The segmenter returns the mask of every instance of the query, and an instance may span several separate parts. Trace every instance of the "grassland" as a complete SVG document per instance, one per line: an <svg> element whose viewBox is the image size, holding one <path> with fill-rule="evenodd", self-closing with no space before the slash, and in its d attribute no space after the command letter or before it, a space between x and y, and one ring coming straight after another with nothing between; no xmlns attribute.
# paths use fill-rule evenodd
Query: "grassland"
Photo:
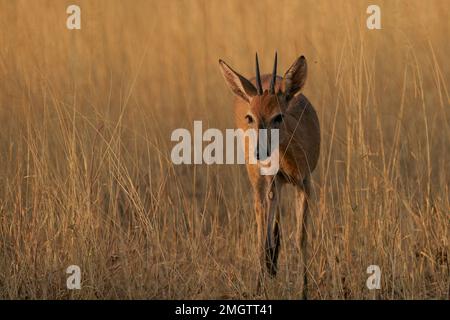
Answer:
<svg viewBox="0 0 450 320"><path fill-rule="evenodd" d="M254 298L257 275L256 227L249 184L244 166L198 165L174 166L170 160L170 133L177 128L192 128L193 120L202 120L204 127L233 128L232 97L220 74L217 61L221 57L245 75L253 76L253 56L258 50L263 71L270 71L274 50L278 50L280 70L284 71L301 53L309 60L309 76L304 92L317 109L322 128L321 157L313 178L308 271L310 299L449 299L450 127L449 1L377 1L382 11L382 30L366 29L366 8L371 3L364 1L205 1L100 1L0 0L0 298L5 299ZM266 298L296 299L300 296L300 269L292 190L285 193L279 278L269 283ZM69 31L66 27L66 7L74 2L81 7L82 30ZM82 269L82 290L69 291L66 287L66 268L74 263ZM374 263L382 268L381 290L371 291L366 288L366 268Z"/></svg>

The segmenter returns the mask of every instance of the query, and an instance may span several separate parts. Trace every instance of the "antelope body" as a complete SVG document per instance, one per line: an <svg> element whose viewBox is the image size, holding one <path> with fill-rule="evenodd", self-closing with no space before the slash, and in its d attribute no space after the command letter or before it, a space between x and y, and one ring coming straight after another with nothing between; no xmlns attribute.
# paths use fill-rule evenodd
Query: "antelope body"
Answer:
<svg viewBox="0 0 450 320"><path fill-rule="evenodd" d="M315 168L318 161L320 148L320 129L318 117L313 107L306 97L300 92L305 82L307 74L307 65L306 60L303 56L299 57L282 77L277 76L277 59L276 55L272 74L260 75L258 59L256 54L256 77L249 80L235 71L223 61L219 60L221 70L228 85L237 97L234 104L236 126L241 129L279 129L279 170L274 176L261 176L259 169L259 161L255 164L250 164L247 160L247 171L253 189L255 210L257 222L258 244L261 251L260 257L262 271L260 280L264 279L266 270L271 277L275 277L277 273L277 263L280 247L280 205L281 189L284 184L294 185L296 189L296 197L297 239L302 257L302 264L301 269L303 281L302 288L302 296L306 299L307 291L307 274L306 270L307 256L306 246L307 240L308 203L310 195L310 184L311 174ZM257 160L262 160L269 156L270 149L262 150L258 148L256 154ZM259 289L262 281L258 285Z"/></svg>

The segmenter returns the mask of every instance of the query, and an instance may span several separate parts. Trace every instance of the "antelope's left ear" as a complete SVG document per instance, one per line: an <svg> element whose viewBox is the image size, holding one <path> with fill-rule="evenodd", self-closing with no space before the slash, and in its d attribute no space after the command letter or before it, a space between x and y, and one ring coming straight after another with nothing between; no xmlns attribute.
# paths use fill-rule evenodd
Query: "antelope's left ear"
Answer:
<svg viewBox="0 0 450 320"><path fill-rule="evenodd" d="M306 59L303 55L297 59L287 71L283 77L282 86L285 95L287 100L290 100L298 92L302 89L306 81L307 75L307 66Z"/></svg>
<svg viewBox="0 0 450 320"><path fill-rule="evenodd" d="M222 60L219 60L220 67L223 75L228 85L235 95L236 95L248 102L250 102L251 98L257 94L257 91L254 85L247 79L239 74L235 71Z"/></svg>

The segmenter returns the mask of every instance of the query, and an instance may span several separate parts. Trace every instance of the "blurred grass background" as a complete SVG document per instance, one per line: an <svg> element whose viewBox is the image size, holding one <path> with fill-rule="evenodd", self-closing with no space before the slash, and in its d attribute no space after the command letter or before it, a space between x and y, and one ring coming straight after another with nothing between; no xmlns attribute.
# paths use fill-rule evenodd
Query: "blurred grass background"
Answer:
<svg viewBox="0 0 450 320"><path fill-rule="evenodd" d="M203 120L203 127L233 128L232 97L222 78L217 62L220 57L246 76L254 76L254 53L258 51L263 71L271 70L274 51L278 50L280 75L301 53L308 58L309 74L304 93L316 107L322 126L322 147L320 161L314 173L310 231L309 291L312 299L449 299L449 182L450 158L449 63L449 1L376 1L381 8L382 31L366 29L368 1L244 1L136 1L50 1L0 0L0 26L0 299L210 298L257 298L254 288L258 274L255 224L250 186L243 166L172 166L170 133L177 128L192 128L194 120ZM297 299L300 295L299 252L291 192L286 188L279 277L269 283L267 298ZM66 268L73 263L82 269L82 291L69 291L66 287ZM366 288L366 268L374 263L382 268L381 290L371 291ZM66 29L66 9L71 3L81 6L81 30Z"/></svg>

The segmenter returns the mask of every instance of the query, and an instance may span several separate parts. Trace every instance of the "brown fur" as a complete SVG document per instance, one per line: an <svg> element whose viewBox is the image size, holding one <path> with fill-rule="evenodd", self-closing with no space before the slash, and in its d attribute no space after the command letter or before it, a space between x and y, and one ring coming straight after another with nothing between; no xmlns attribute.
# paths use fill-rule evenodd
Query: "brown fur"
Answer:
<svg viewBox="0 0 450 320"><path fill-rule="evenodd" d="M286 181L294 184L309 177L317 165L320 149L320 130L319 121L315 110L310 102L303 94L299 94L291 99L287 105L283 105L281 91L276 95L269 95L266 90L268 89L270 81L270 75L262 75L262 81L264 92L263 97L255 96L259 101L254 101L250 106L250 110L262 120L267 120L281 111L286 115L280 129L280 170L279 175ZM234 104L235 116L235 123L238 128L245 130L250 129L245 118L249 109L249 104L242 99L237 97ZM250 180L253 181L257 180L260 176L257 165L249 165L247 167ZM282 78L277 76L276 88L276 92L280 90ZM254 78L250 81L255 84Z"/></svg>
<svg viewBox="0 0 450 320"><path fill-rule="evenodd" d="M246 152L246 159L248 175L254 191L258 238L258 245L261 249L261 268L267 270L270 276L274 277L277 272L277 263L280 246L280 237L281 227L279 222L280 212L280 200L282 185L291 184L297 188L296 207L298 244L302 255L303 290L302 295L306 299L307 289L307 283L306 256L308 204L310 193L310 177L317 164L320 150L320 129L318 117L312 105L304 95L299 92L306 80L306 59L300 56L282 78L277 76L274 95L268 92L271 75L265 75L261 76L263 91L263 95L257 95L254 87L257 83L253 77L250 81L238 74L222 61L220 63L226 80L237 97L234 104L236 126L242 130L264 128L268 129L279 128L279 136L280 164L278 173L274 176L261 176L258 164L249 164L249 154ZM271 120L281 113L284 119L278 125ZM257 287L262 288L264 284L264 270ZM249 125L246 116L250 114L253 120ZM248 141L245 140L246 150L248 150Z"/></svg>

